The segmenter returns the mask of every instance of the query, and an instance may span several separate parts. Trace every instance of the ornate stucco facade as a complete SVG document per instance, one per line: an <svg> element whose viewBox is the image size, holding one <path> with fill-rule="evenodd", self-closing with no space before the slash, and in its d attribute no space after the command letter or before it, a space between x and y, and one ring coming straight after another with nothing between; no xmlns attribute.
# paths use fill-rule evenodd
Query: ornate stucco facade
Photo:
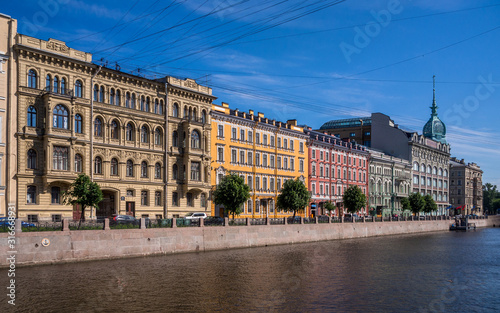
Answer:
<svg viewBox="0 0 500 313"><path fill-rule="evenodd" d="M212 183L215 187L227 172L236 173L244 178L245 183L249 185L251 190L251 197L244 206L240 217L278 217L287 216L292 213L276 209L276 200L283 185L286 180L300 178L307 187L307 173L308 169L306 141L308 137L303 132L303 128L297 126L295 120L290 120L285 123L265 118L263 113L254 114L253 110L242 112L230 109L228 104L222 102L222 106L212 105L212 140L213 144L212 153ZM223 208L213 205L211 210L214 216L223 216Z"/></svg>
<svg viewBox="0 0 500 313"><path fill-rule="evenodd" d="M483 207L482 180L482 174L483 172L476 163L465 163L464 159L459 160L455 157L450 159L450 202L454 209L456 209L456 214L473 214L480 215L484 214Z"/></svg>
<svg viewBox="0 0 500 313"><path fill-rule="evenodd" d="M86 173L103 189L104 199L96 210L87 212L89 217L128 214L138 217L163 217L180 216L193 211L207 210L210 187L210 119L209 114L212 100L211 89L197 84L194 80L167 77L155 81L93 64L91 54L68 48L64 42L52 39L45 41L17 34L14 49L17 66L17 143L17 200L19 218L33 220L55 220L78 217L78 209L62 204L61 195L79 173ZM174 177L174 163L179 170Z"/></svg>
<svg viewBox="0 0 500 313"><path fill-rule="evenodd" d="M370 153L369 176L369 198L370 208L376 211L377 215L387 216L398 215L409 215L409 212L403 212L401 204L401 199L409 196L411 189L411 166L409 161L391 156L372 149L367 149Z"/></svg>

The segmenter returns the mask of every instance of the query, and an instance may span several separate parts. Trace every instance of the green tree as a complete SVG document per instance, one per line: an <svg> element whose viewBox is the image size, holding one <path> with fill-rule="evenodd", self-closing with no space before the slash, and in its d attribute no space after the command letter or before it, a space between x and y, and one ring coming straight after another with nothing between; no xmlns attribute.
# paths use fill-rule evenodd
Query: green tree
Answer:
<svg viewBox="0 0 500 313"><path fill-rule="evenodd" d="M423 211L425 206L425 201L421 194L419 193L412 193L408 198L411 208L412 213L415 215L418 213Z"/></svg>
<svg viewBox="0 0 500 313"><path fill-rule="evenodd" d="M492 208L493 206L493 211L492 211L494 215L496 213L499 208L500 210L500 199L496 199L493 201Z"/></svg>
<svg viewBox="0 0 500 313"><path fill-rule="evenodd" d="M240 215L242 206L250 197L250 190L249 186L245 184L243 178L235 174L230 174L225 176L216 188L214 192L214 203L218 205L223 205L228 214L232 214L234 219L236 215Z"/></svg>
<svg viewBox="0 0 500 313"><path fill-rule="evenodd" d="M294 219L297 212L302 212L309 203L310 195L304 183L298 179L293 180L291 179L286 181L284 184L280 194L277 198L277 209L289 210L293 211Z"/></svg>
<svg viewBox="0 0 500 313"><path fill-rule="evenodd" d="M423 211L426 213L431 213L438 210L437 204L435 202L431 195L427 195L422 198L424 199L425 203Z"/></svg>
<svg viewBox="0 0 500 313"><path fill-rule="evenodd" d="M331 213L337 209L337 207L331 202L326 202L324 206L324 208L330 212L330 214L333 214Z"/></svg>
<svg viewBox="0 0 500 313"><path fill-rule="evenodd" d="M494 211L493 202L498 196L497 186L490 183L486 183L482 188L483 192L483 201L484 211L488 211L490 215L495 213Z"/></svg>
<svg viewBox="0 0 500 313"><path fill-rule="evenodd" d="M410 202L408 198L406 197L401 199L401 206L403 210L403 212L412 211L411 208Z"/></svg>
<svg viewBox="0 0 500 313"><path fill-rule="evenodd" d="M81 214L78 229L79 229L84 218L85 209L88 207L97 207L100 202L102 201L103 197L102 191L97 183L91 181L90 177L84 174L80 174L71 185L69 189L62 194L63 204L80 205L81 209Z"/></svg>
<svg viewBox="0 0 500 313"><path fill-rule="evenodd" d="M348 212L351 213L355 213L357 212L366 205L366 197L365 195L359 187L355 185L352 185L348 187L348 189L344 192L343 199L344 207L346 207Z"/></svg>

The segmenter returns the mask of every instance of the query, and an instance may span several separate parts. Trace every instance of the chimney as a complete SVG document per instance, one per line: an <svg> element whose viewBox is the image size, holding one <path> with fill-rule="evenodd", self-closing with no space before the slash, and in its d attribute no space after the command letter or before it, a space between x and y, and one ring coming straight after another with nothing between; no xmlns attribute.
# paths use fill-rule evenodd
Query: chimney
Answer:
<svg viewBox="0 0 500 313"><path fill-rule="evenodd" d="M234 111L234 115L237 116L238 116L238 113L239 111L237 107Z"/></svg>
<svg viewBox="0 0 500 313"><path fill-rule="evenodd" d="M260 112L258 112L258 115L260 118L264 118L264 113Z"/></svg>
<svg viewBox="0 0 500 313"><path fill-rule="evenodd" d="M225 102L222 102L222 106L225 107L229 108L229 104Z"/></svg>
<svg viewBox="0 0 500 313"><path fill-rule="evenodd" d="M245 118L246 118L246 112L242 112L242 117Z"/></svg>
<svg viewBox="0 0 500 313"><path fill-rule="evenodd" d="M254 115L254 111L253 110L249 110L249 113L252 117Z"/></svg>
<svg viewBox="0 0 500 313"><path fill-rule="evenodd" d="M297 120L295 119L291 119L293 120L287 120L287 124L294 126L297 126Z"/></svg>

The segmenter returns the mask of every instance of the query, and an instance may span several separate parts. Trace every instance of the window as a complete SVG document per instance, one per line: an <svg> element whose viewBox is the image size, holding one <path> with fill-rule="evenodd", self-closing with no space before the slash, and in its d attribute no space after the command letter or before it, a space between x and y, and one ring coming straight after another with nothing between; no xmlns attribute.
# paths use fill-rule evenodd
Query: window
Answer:
<svg viewBox="0 0 500 313"><path fill-rule="evenodd" d="M55 76L53 82L53 90L55 93L59 93L59 80L57 76Z"/></svg>
<svg viewBox="0 0 500 313"><path fill-rule="evenodd" d="M224 134L223 130L224 132L223 127L224 129L223 125L218 125L218 134L217 136L221 138L224 138Z"/></svg>
<svg viewBox="0 0 500 313"><path fill-rule="evenodd" d="M133 141L134 139L134 127L132 123L128 123L126 127L126 140L129 141Z"/></svg>
<svg viewBox="0 0 500 313"><path fill-rule="evenodd" d="M101 157L97 156L94 161L94 173L97 174L102 174L102 161Z"/></svg>
<svg viewBox="0 0 500 313"><path fill-rule="evenodd" d="M244 164L245 162L245 151L241 150L240 153L240 157L239 162L240 164Z"/></svg>
<svg viewBox="0 0 500 313"><path fill-rule="evenodd" d="M51 203L54 204L60 204L60 187L52 187L51 190Z"/></svg>
<svg viewBox="0 0 500 313"><path fill-rule="evenodd" d="M68 170L68 147L53 146L53 169L56 170Z"/></svg>
<svg viewBox="0 0 500 313"><path fill-rule="evenodd" d="M114 119L111 123L111 138L114 139L119 139L119 126L117 121L115 120Z"/></svg>
<svg viewBox="0 0 500 313"><path fill-rule="evenodd" d="M260 158L260 153L256 153L255 156L255 164L256 166L260 166L261 165Z"/></svg>
<svg viewBox="0 0 500 313"><path fill-rule="evenodd" d="M252 176L248 176L247 179L247 183L251 191L252 190L253 190Z"/></svg>
<svg viewBox="0 0 500 313"><path fill-rule="evenodd" d="M260 179L261 178L257 177L255 179L255 188L256 190L260 190Z"/></svg>
<svg viewBox="0 0 500 313"><path fill-rule="evenodd" d="M299 146L299 150L300 152L304 152L304 143L302 142L300 142Z"/></svg>
<svg viewBox="0 0 500 313"><path fill-rule="evenodd" d="M45 90L48 92L51 92L52 88L51 87L51 77L52 76L48 75L46 77L46 86Z"/></svg>
<svg viewBox="0 0 500 313"><path fill-rule="evenodd" d="M110 175L113 176L117 176L118 174L118 160L116 158L112 158L110 168Z"/></svg>
<svg viewBox="0 0 500 313"><path fill-rule="evenodd" d="M149 141L149 130L147 126L145 125L144 124L141 128L141 142L144 143L148 143Z"/></svg>
<svg viewBox="0 0 500 313"><path fill-rule="evenodd" d="M28 161L27 168L30 169L36 169L37 167L37 154L35 150L34 149L30 149L29 151L28 149Z"/></svg>
<svg viewBox="0 0 500 313"><path fill-rule="evenodd" d="M241 141L245 141L245 130L241 129L240 132L240 139Z"/></svg>
<svg viewBox="0 0 500 313"><path fill-rule="evenodd" d="M217 161L222 162L224 161L224 149L222 147L218 147L217 149L218 153L217 151L217 157L218 155Z"/></svg>
<svg viewBox="0 0 500 313"><path fill-rule="evenodd" d="M248 200L247 203L247 211L248 213L252 213L252 200Z"/></svg>
<svg viewBox="0 0 500 313"><path fill-rule="evenodd" d="M293 150L294 150L294 141L292 140L290 140L290 149Z"/></svg>
<svg viewBox="0 0 500 313"><path fill-rule="evenodd" d="M248 165L252 165L253 163L253 154L252 152L248 152L247 155L247 163Z"/></svg>
<svg viewBox="0 0 500 313"><path fill-rule="evenodd" d="M263 134L263 144L266 145L268 144L268 135L267 134Z"/></svg>
<svg viewBox="0 0 500 313"><path fill-rule="evenodd" d="M99 89L98 85L94 85L94 89L93 98L94 101L98 101Z"/></svg>
<svg viewBox="0 0 500 313"><path fill-rule="evenodd" d="M312 158L316 158L316 150L312 149L314 150L311 150L311 156Z"/></svg>
<svg viewBox="0 0 500 313"><path fill-rule="evenodd" d="M266 167L267 167L267 162L268 164L267 159L268 155L267 154L263 154L263 166Z"/></svg>
<svg viewBox="0 0 500 313"><path fill-rule="evenodd" d="M198 131L197 130L193 130L191 134L191 148L198 149L200 149L200 135Z"/></svg>
<svg viewBox="0 0 500 313"><path fill-rule="evenodd" d="M260 135L261 134L257 133L255 135L255 140L256 144L260 144Z"/></svg>
<svg viewBox="0 0 500 313"><path fill-rule="evenodd" d="M173 206L177 206L179 205L178 198L178 194L177 192L173 192L172 195L172 204Z"/></svg>
<svg viewBox="0 0 500 313"><path fill-rule="evenodd" d="M172 178L175 180L179 179L178 178L178 168L177 164L174 164L172 168Z"/></svg>
<svg viewBox="0 0 500 313"><path fill-rule="evenodd" d="M146 161L142 161L141 164L141 177L143 178L147 178L148 176L148 165Z"/></svg>
<svg viewBox="0 0 500 313"><path fill-rule="evenodd" d="M36 186L28 186L27 189L27 204L36 204Z"/></svg>
<svg viewBox="0 0 500 313"><path fill-rule="evenodd" d="M443 176L446 177L448 176L448 171L445 169L443 173Z"/></svg>
<svg viewBox="0 0 500 313"><path fill-rule="evenodd" d="M290 168L291 170L295 170L294 163L294 158L291 158L290 161Z"/></svg>
<svg viewBox="0 0 500 313"><path fill-rule="evenodd" d="M82 116L80 114L76 114L75 116L74 125L75 133L82 133Z"/></svg>
<svg viewBox="0 0 500 313"><path fill-rule="evenodd" d="M146 112L150 112L150 105L151 101L149 96L148 98L147 96L145 106L145 110Z"/></svg>
<svg viewBox="0 0 500 313"><path fill-rule="evenodd" d="M66 108L62 105L58 105L54 108L53 113L53 127L56 128L68 129L68 112Z"/></svg>
<svg viewBox="0 0 500 313"><path fill-rule="evenodd" d="M177 131L173 131L172 136L172 144L174 147L178 147L178 133Z"/></svg>
<svg viewBox="0 0 500 313"><path fill-rule="evenodd" d="M34 106L29 106L28 111L28 118L27 125L30 127L36 127L37 125L36 121L37 115L37 114L36 110Z"/></svg>
<svg viewBox="0 0 500 313"><path fill-rule="evenodd" d="M154 135L155 141L155 145L162 145L162 130L160 128L156 128L155 133L155 137Z"/></svg>
<svg viewBox="0 0 500 313"><path fill-rule="evenodd" d="M141 96L140 101L140 109L141 111L145 111L145 97L143 96Z"/></svg>
<svg viewBox="0 0 500 313"><path fill-rule="evenodd" d="M162 204L162 200L161 193L162 195L161 191L155 191L155 206L161 206Z"/></svg>
<svg viewBox="0 0 500 313"><path fill-rule="evenodd" d="M200 207L202 208L206 208L207 206L207 198L205 193L202 193L200 196Z"/></svg>
<svg viewBox="0 0 500 313"><path fill-rule="evenodd" d="M201 179L200 167L200 163L198 162L191 162L191 180L198 181L202 180Z"/></svg>
<svg viewBox="0 0 500 313"><path fill-rule="evenodd" d="M270 157L270 164L271 168L275 168L275 157L276 156L272 155Z"/></svg>
<svg viewBox="0 0 500 313"><path fill-rule="evenodd" d="M141 205L143 206L147 206L149 205L148 196L148 191L144 190L142 191L141 192Z"/></svg>
<svg viewBox="0 0 500 313"><path fill-rule="evenodd" d="M126 196L134 196L134 190L130 189L129 188L126 192Z"/></svg>
<svg viewBox="0 0 500 313"><path fill-rule="evenodd" d="M235 139L236 141L237 137L236 139L237 133L237 132L236 128L232 128L232 135L231 139Z"/></svg>
<svg viewBox="0 0 500 313"><path fill-rule="evenodd" d="M237 154L236 150L232 149L234 150L231 150L231 162L233 163L237 163Z"/></svg>
<svg viewBox="0 0 500 313"><path fill-rule="evenodd" d="M121 104L121 94L120 90L116 90L116 94L115 105L120 106Z"/></svg>
<svg viewBox="0 0 500 313"><path fill-rule="evenodd" d="M275 182L274 178L270 178L270 190L273 191L275 190Z"/></svg>
<svg viewBox="0 0 500 313"><path fill-rule="evenodd" d="M187 193L186 196L187 206L193 207L194 206L193 199L193 194L191 193Z"/></svg>
<svg viewBox="0 0 500 313"><path fill-rule="evenodd" d="M115 103L115 90L112 88L110 89L109 104L114 105Z"/></svg>
<svg viewBox="0 0 500 313"><path fill-rule="evenodd" d="M267 183L267 179L265 176L262 181L262 186L263 190L267 190L268 189L267 186L268 188Z"/></svg>
<svg viewBox="0 0 500 313"><path fill-rule="evenodd" d="M33 88L37 88L37 74L35 70L31 69L28 73L28 87Z"/></svg>
<svg viewBox="0 0 500 313"><path fill-rule="evenodd" d="M288 149L288 140L286 139L284 139L283 142L284 149Z"/></svg>
<svg viewBox="0 0 500 313"><path fill-rule="evenodd" d="M101 119L100 118L96 118L94 122L94 136L101 137L103 136L102 127L103 129L103 123Z"/></svg>
<svg viewBox="0 0 500 313"><path fill-rule="evenodd" d="M154 112L155 114L159 114L159 103L158 99L155 99L154 104Z"/></svg>
<svg viewBox="0 0 500 313"><path fill-rule="evenodd" d="M251 144L253 141L253 133L252 131L248 131L247 138L247 139Z"/></svg>
<svg viewBox="0 0 500 313"><path fill-rule="evenodd" d="M99 102L105 103L104 102L105 97L104 95L105 93L104 86L101 86L99 90Z"/></svg>
<svg viewBox="0 0 500 313"><path fill-rule="evenodd" d="M136 107L136 96L133 92L131 100L131 104L130 108L133 109L137 108Z"/></svg>
<svg viewBox="0 0 500 313"><path fill-rule="evenodd" d="M299 171L302 172L304 171L304 160L299 160Z"/></svg>
<svg viewBox="0 0 500 313"><path fill-rule="evenodd" d="M83 160L81 155L79 154L75 154L75 172L83 172Z"/></svg>
<svg viewBox="0 0 500 313"><path fill-rule="evenodd" d="M131 104L131 97L129 92L126 92L126 99L125 106L126 108L130 108Z"/></svg>
<svg viewBox="0 0 500 313"><path fill-rule="evenodd" d="M413 165L413 170L415 171L419 171L419 165L416 161Z"/></svg>
<svg viewBox="0 0 500 313"><path fill-rule="evenodd" d="M155 179L161 179L162 175L161 174L161 165L160 163L156 163L155 166Z"/></svg>

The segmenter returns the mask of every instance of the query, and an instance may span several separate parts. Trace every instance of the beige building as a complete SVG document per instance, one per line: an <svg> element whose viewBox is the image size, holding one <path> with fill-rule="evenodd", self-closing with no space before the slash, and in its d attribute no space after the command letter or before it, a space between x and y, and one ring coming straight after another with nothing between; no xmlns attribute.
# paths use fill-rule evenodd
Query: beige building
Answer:
<svg viewBox="0 0 500 313"><path fill-rule="evenodd" d="M16 84L16 61L13 55L12 47L17 29L17 21L6 15L0 14L0 217L6 216L8 213L7 209L16 207L16 183L15 179L17 144L15 137L15 129L17 121L15 117L17 112L15 104L16 100L15 86Z"/></svg>
<svg viewBox="0 0 500 313"><path fill-rule="evenodd" d="M153 80L93 64L91 54L69 48L65 43L54 39L46 41L16 33L13 48L18 80L17 88L17 120L16 135L18 143L17 156L17 204L19 218L29 220L58 220L62 218L79 218L79 209L62 204L62 195L79 173L88 174L103 189L104 199L97 209L87 212L88 217L110 216L114 214L129 214L138 217L163 217L180 216L193 211L207 210L209 205L207 196L210 190L210 111L213 98L210 88L198 85L194 80L169 77Z"/></svg>
<svg viewBox="0 0 500 313"><path fill-rule="evenodd" d="M460 160L453 156L450 160L450 171L451 175L450 180L450 202L454 209L460 208L460 212L454 212L457 214L474 214L481 215L483 214L482 175L483 172L476 163L465 163L464 159Z"/></svg>

